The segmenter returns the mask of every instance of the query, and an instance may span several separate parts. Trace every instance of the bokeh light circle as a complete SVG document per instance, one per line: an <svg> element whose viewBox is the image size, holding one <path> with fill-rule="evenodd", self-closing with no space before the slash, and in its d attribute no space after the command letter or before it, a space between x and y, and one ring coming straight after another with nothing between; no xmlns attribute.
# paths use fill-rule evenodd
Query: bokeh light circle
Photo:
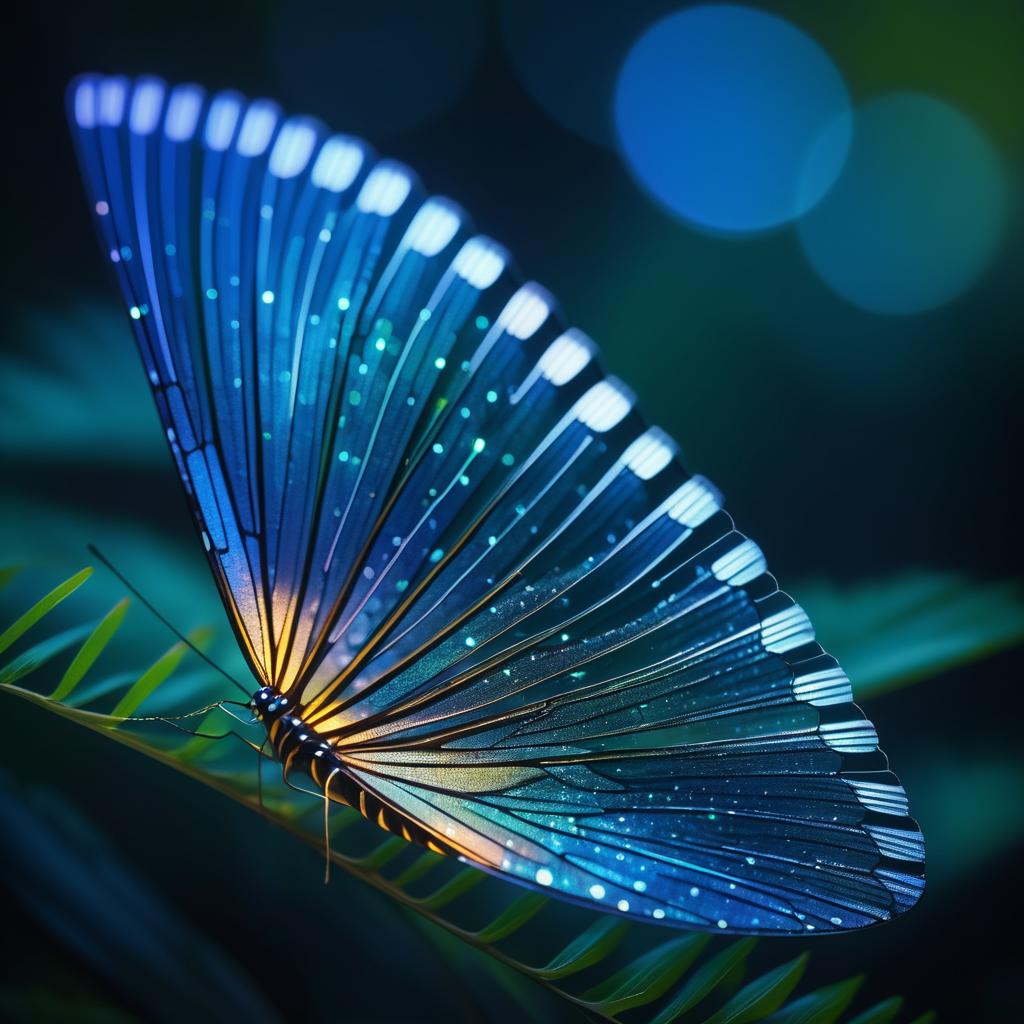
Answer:
<svg viewBox="0 0 1024 1024"><path fill-rule="evenodd" d="M294 0L276 10L268 40L278 79L278 93L287 108L313 113L340 130L366 136L372 143L418 127L434 118L457 99L476 72L481 57L486 19L478 0L377 0L372 4L349 4L333 0Z"/></svg>
<svg viewBox="0 0 1024 1024"><path fill-rule="evenodd" d="M922 94L898 93L872 100L855 114L853 141L845 167L831 191L799 224L799 236L807 257L822 279L843 298L868 311L887 314L911 314L933 309L961 294L981 275L996 250L1008 216L1006 182L1000 156L980 129L964 114L944 102ZM819 143L827 150L829 133L848 130L837 123L825 130Z"/></svg>
<svg viewBox="0 0 1024 1024"><path fill-rule="evenodd" d="M839 133L830 134L831 151L819 147L813 166L816 176L799 187L810 147L850 108L845 82L827 55L807 34L780 18L744 7L714 4L695 7L670 15L650 27L635 43L622 66L615 93L614 114L616 131L627 162L642 185L675 214L712 230L744 232L768 229L805 213L827 192L842 168L850 138Z"/></svg>

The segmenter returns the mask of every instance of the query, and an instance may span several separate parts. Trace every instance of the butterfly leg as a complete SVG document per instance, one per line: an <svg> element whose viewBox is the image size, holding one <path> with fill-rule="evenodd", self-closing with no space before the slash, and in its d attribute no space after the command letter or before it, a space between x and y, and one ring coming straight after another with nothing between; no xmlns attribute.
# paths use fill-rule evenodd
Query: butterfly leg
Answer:
<svg viewBox="0 0 1024 1024"><path fill-rule="evenodd" d="M331 772L326 781L323 794L324 810L325 867L324 885L329 884L330 878L331 855L330 844L329 819L329 812L331 800L330 795L330 785L333 778L340 770L340 768L334 768Z"/></svg>

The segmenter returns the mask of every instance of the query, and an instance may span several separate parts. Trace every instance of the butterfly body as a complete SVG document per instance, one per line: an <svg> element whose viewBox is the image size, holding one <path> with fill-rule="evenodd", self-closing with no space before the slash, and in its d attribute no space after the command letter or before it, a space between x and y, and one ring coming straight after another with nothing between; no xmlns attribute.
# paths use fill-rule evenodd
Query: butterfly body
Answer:
<svg viewBox="0 0 1024 1024"><path fill-rule="evenodd" d="M354 808L379 827L439 853L458 855L458 851L391 806L386 804L360 785L349 771L344 755L333 745L324 741L312 726L302 720L301 710L292 706L287 696L272 687L261 687L251 698L250 707L267 732L267 740L287 780L290 774L297 772L306 775L323 795L325 800Z"/></svg>
<svg viewBox="0 0 1024 1024"><path fill-rule="evenodd" d="M326 799L350 804L384 827L529 887L630 917L681 927L772 934L840 931L890 920L914 905L923 890L924 840L842 668L817 642L807 614L779 588L759 547L735 528L714 485L684 469L671 438L642 419L629 389L603 372L591 339L564 324L549 291L519 278L504 247L474 231L456 203L424 194L412 171L306 118L284 119L274 104L144 79L85 76L68 93L71 125L101 240L120 284L168 443L228 616L254 677L267 683L252 699L283 770L306 772Z"/></svg>

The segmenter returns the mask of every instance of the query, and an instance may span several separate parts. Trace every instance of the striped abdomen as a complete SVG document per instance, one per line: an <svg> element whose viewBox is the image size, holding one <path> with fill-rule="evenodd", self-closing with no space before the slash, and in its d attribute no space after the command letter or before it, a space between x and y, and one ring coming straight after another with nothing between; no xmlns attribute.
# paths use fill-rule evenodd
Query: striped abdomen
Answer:
<svg viewBox="0 0 1024 1024"><path fill-rule="evenodd" d="M327 799L356 809L371 822L388 831L425 846L435 852L445 854L457 853L429 831L364 789L351 775L343 757L313 729L307 726L298 713L293 713L287 698L272 688L263 686L253 697L251 704L258 717L267 729L268 738L286 778L296 769L308 775Z"/></svg>

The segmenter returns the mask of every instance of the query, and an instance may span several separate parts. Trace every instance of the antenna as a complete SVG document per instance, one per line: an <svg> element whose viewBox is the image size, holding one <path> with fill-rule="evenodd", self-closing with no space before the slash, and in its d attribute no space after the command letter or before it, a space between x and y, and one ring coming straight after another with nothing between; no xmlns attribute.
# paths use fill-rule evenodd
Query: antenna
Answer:
<svg viewBox="0 0 1024 1024"><path fill-rule="evenodd" d="M228 680L247 697L251 696L247 689L210 658L181 632L172 625L166 617L157 610L154 606L112 563L94 544L88 544L87 549L174 635L205 662Z"/></svg>

